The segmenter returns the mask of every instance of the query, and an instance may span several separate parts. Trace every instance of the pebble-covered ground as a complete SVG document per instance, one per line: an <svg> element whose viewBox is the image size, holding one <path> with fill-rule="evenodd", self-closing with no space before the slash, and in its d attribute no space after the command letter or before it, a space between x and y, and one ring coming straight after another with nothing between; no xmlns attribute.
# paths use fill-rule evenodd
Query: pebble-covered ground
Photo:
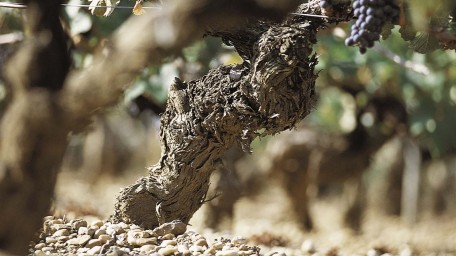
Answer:
<svg viewBox="0 0 456 256"><path fill-rule="evenodd" d="M208 255L225 256L248 255L260 255L260 248L256 246L251 246L246 244L246 239L240 238L227 239L223 238L217 239L213 241L209 241L204 237L196 232L186 231L186 224L179 222L166 223L152 230L145 230L136 225L130 225L123 223L114 224L109 222L104 222L100 220L96 220L89 223L85 220L81 219L66 220L50 216L45 218L42 231L39 235L39 241L32 243L30 253L36 255L107 255L111 256L132 255Z"/></svg>
<svg viewBox="0 0 456 256"><path fill-rule="evenodd" d="M123 223L115 224L105 221L113 211L114 200L120 188L132 183L132 180L122 180L123 184L102 180L107 184L97 183L92 185L67 173L61 176L61 181L57 188L57 194L53 214L60 217L46 217L43 222L43 228L35 241L30 246L30 255L208 255L323 256L456 256L456 216L452 215L433 217L428 220L424 219L411 226L406 225L396 218L381 218L368 214L365 221L362 234L353 235L341 226L341 213L339 200L315 202L311 212L315 218L317 230L310 232L303 232L290 213L290 206L281 190L271 182L266 190L253 198L243 198L236 204L233 222L217 232L204 226L205 208L199 210L191 220L189 226L177 223L167 225L154 230L144 230L137 226Z"/></svg>
<svg viewBox="0 0 456 256"><path fill-rule="evenodd" d="M280 241L281 237L275 237L269 234L265 234L248 239L241 237L222 237L209 239L194 231L186 231L187 225L181 222L166 223L152 230L145 230L136 225L131 225L124 223L114 223L97 220L88 221L81 219L67 220L49 216L44 219L43 227L38 236L37 241L31 243L30 250L30 255L76 255L80 256L93 255L121 256L126 255L150 255L154 256L179 255L185 256L190 255L241 256L257 256L261 255L274 256L296 255L327 256L348 255L340 252L337 247L327 249L317 248L312 240L304 240L300 248L283 248L279 250L274 250L270 247L268 251L263 251L259 246L251 244L253 242L268 243L274 245L286 244L286 241ZM409 256L416 255L410 247L404 247L396 253L388 252L386 248L370 248L363 254L355 255L378 256ZM435 255L456 255L450 253L446 254L432 254Z"/></svg>

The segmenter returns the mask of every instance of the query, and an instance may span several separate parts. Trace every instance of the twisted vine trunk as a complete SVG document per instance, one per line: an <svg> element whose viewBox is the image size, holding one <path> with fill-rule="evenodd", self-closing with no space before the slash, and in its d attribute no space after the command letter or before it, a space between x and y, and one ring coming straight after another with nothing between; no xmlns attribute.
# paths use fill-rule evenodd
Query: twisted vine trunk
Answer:
<svg viewBox="0 0 456 256"><path fill-rule="evenodd" d="M222 66L209 72L205 77L194 81L186 82L176 79L170 88L167 108L161 119L161 143L162 155L159 163L149 168L149 175L141 178L134 184L124 189L117 199L115 212L110 218L116 222L132 222L147 228L152 228L162 223L178 219L186 223L205 201L210 176L223 153L235 143L240 143L244 150L249 150L250 144L255 137L269 135L291 128L311 111L315 97L314 88L317 75L314 71L317 59L311 48L316 42L316 32L325 26L322 19L305 19L295 16L291 16L282 23L260 22L250 23L245 29L226 31L218 31L214 28L209 34L222 37L225 42L233 45L244 59L244 64L232 66ZM302 6L297 12L319 14L318 0Z"/></svg>
<svg viewBox="0 0 456 256"><path fill-rule="evenodd" d="M6 65L5 82L8 86L8 105L1 123L0 153L0 254L7 252L22 255L26 253L31 239L42 223L42 218L48 214L56 178L67 143L68 132L80 132L90 121L90 117L99 111L115 104L128 86L146 65L159 62L163 58L181 49L203 35L205 29L208 25L218 22L228 27L245 23L245 17L268 17L278 19L298 4L297 0L283 0L279 5L268 3L268 0L224 0L220 1L200 0L191 1L183 0L168 1L159 13L150 13L137 18L132 18L117 31L106 50L94 57L94 61L90 68L83 70L75 70L68 74L70 67L70 60L67 48L68 44L60 23L60 1L44 0L27 0L27 13L25 22L29 27L30 33L18 51ZM162 33L164 26L169 33Z"/></svg>

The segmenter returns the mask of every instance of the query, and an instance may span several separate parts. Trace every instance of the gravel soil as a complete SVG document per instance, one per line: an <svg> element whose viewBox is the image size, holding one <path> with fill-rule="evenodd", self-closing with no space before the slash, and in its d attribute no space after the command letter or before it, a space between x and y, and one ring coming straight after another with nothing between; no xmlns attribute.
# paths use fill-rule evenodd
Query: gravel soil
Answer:
<svg viewBox="0 0 456 256"><path fill-rule="evenodd" d="M144 230L137 226L123 223L115 224L105 221L113 210L114 199L120 188L132 183L138 176L115 179L107 178L95 184L86 183L83 178L71 173L62 173L59 179L53 215L45 218L43 222L43 227L35 241L30 244L30 255L257 255L326 255L330 256L345 255L387 256L394 255L406 256L417 255L456 255L456 216L449 215L437 217L422 218L419 222L412 225L406 225L396 218L380 216L370 210L366 216L361 234L354 234L342 226L339 203L336 199L313 203L312 213L315 218L317 231L303 232L295 221L288 202L282 190L271 182L270 186L255 197L241 199L236 206L234 220L223 223L226 228L218 232L204 227L205 207L198 211L188 225L181 223L167 223L153 230Z"/></svg>

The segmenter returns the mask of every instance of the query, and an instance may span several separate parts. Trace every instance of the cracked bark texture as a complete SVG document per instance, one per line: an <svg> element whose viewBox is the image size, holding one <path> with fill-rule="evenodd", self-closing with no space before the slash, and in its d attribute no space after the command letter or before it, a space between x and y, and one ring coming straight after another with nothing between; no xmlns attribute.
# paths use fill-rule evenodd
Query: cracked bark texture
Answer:
<svg viewBox="0 0 456 256"><path fill-rule="evenodd" d="M159 62L163 58L178 51L203 35L209 24L222 28L243 24L247 18L267 17L277 20L299 4L297 0L285 0L278 4L274 1L266 0L223 0L219 1L203 0L188 1L184 0L167 1L162 11L133 18L123 24L110 41L108 48L94 58L94 62L89 69L71 71L66 39L59 20L60 10L59 1L43 0L30 0L24 2L28 5L26 22L29 27L30 34L6 66L5 76L10 100L1 123L0 152L0 232L0 249L10 253L22 255L26 254L29 242L42 223L42 218L48 214L56 178L67 143L68 133L81 131L90 121L91 116L116 103L128 86L146 65Z"/></svg>
<svg viewBox="0 0 456 256"><path fill-rule="evenodd" d="M239 143L244 150L249 150L251 141L258 136L270 135L291 128L311 112L315 98L314 86L317 75L314 70L318 60L311 47L316 43L316 32L325 26L323 19L306 19L292 15L281 23L262 21L249 24L242 29L220 30L214 28L208 34L218 36L236 48L244 59L244 63L239 65L223 66L212 70L202 78L194 81L185 82L176 78L170 88L166 111L161 118L161 142L162 156L157 164L149 168L149 176L142 177L134 184L122 190L117 199L115 212L110 218L115 222L131 222L151 229L162 223L179 219L186 223L205 201L210 176L223 153L235 143ZM318 2L311 2L300 7L297 11L318 14L319 10Z"/></svg>

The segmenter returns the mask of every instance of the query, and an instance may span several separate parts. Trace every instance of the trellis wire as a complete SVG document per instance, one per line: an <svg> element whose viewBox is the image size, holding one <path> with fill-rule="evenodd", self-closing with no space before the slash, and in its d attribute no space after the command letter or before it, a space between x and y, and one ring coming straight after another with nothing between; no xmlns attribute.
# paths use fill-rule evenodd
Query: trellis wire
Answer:
<svg viewBox="0 0 456 256"><path fill-rule="evenodd" d="M123 9L132 9L135 7L131 6L118 6L120 5L114 6L93 6L85 4L59 4L66 7L81 7L85 8L92 7L104 8ZM25 9L28 7L24 4L15 3L7 2L0 2L0 7L11 8L21 9ZM157 6L142 6L143 9L161 9L161 7Z"/></svg>

